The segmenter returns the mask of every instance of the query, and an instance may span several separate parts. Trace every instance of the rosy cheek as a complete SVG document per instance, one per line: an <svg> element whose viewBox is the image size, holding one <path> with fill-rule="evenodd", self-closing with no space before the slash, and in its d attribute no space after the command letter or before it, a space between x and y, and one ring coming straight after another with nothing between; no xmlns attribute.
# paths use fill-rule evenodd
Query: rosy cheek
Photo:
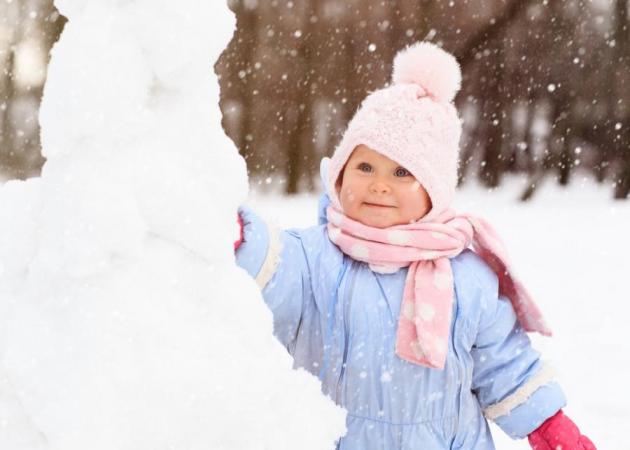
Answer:
<svg viewBox="0 0 630 450"><path fill-rule="evenodd" d="M418 181L414 181L411 185L410 190L412 191L410 192L415 192L419 191L421 186L419 182Z"/></svg>

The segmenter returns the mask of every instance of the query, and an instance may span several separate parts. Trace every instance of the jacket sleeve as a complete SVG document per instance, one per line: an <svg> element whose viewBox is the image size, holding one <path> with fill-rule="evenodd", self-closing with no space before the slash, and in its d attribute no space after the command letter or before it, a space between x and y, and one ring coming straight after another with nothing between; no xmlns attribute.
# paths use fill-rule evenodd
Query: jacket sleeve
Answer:
<svg viewBox="0 0 630 450"><path fill-rule="evenodd" d="M270 226L250 208L244 206L238 209L244 223L243 235L244 240L236 252L236 263L245 270L254 278L261 289L264 300L273 313L275 335L290 352L298 332L305 303L312 298L310 278L306 257L298 231L282 231Z"/></svg>
<svg viewBox="0 0 630 450"><path fill-rule="evenodd" d="M550 367L541 361L539 353L532 348L529 338L519 323L509 300L498 296L498 284L496 275L483 263L480 270L475 271L481 303L478 331L471 352L473 359L473 382L472 387L487 418L493 421L511 437L517 439L524 438L565 405L566 401L562 390L554 380L553 372Z"/></svg>

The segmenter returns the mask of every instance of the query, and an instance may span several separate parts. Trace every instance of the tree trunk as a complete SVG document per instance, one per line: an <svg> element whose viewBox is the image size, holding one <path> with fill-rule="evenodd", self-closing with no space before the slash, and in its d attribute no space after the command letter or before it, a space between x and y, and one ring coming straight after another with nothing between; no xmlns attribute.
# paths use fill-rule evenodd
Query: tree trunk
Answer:
<svg viewBox="0 0 630 450"><path fill-rule="evenodd" d="M620 96L630 88L628 74L630 70L630 24L628 18L628 9L630 5L630 0L616 0L616 13L615 40L617 44L615 50L615 57L612 64L616 70L615 85L616 92ZM630 194L630 114L627 104L623 111L612 110L614 118L617 112L617 117L624 116L622 120L617 121L621 124L620 130L616 129L617 119L614 123L612 132L615 152L621 160L621 168L615 185L614 198L619 199L627 199Z"/></svg>
<svg viewBox="0 0 630 450"><path fill-rule="evenodd" d="M505 84L503 64L505 55L503 45L497 40L494 64L484 73L486 82L483 82L483 120L487 127L486 137L488 141L484 143L484 155L480 175L481 180L487 187L497 187L500 183L504 167L503 154L504 147L505 109L506 105L505 96Z"/></svg>
<svg viewBox="0 0 630 450"><path fill-rule="evenodd" d="M565 186L569 184L572 170L574 166L574 156L571 147L571 141L570 137L571 131L571 104L567 96L561 94L554 103L554 115L551 138L552 142L552 152L557 153L556 164L556 169L558 172L558 181L560 185Z"/></svg>
<svg viewBox="0 0 630 450"><path fill-rule="evenodd" d="M526 158L526 163L528 178L528 183L520 198L521 201L528 201L533 197L543 178L545 172L542 168L542 161L537 161L535 151L538 143L535 139L533 128L537 112L536 106L530 102L528 108L525 130L526 136L526 146L525 150Z"/></svg>
<svg viewBox="0 0 630 450"><path fill-rule="evenodd" d="M309 0L309 5L304 22L303 39L299 53L302 57L301 65L303 69L299 82L297 94L298 104L295 126L289 132L287 155L287 180L285 192L290 195L298 192L300 177L313 175L310 171L304 169L309 169L309 163L314 154L313 131L312 122L314 94L313 78L314 72L313 60L316 50L315 27L310 18L317 17L318 11L316 0Z"/></svg>
<svg viewBox="0 0 630 450"><path fill-rule="evenodd" d="M502 35L512 22L516 20L522 14L527 11L531 5L537 3L537 0L512 0L497 17L486 26L477 31L455 55L464 73L467 67L475 62L477 53L488 46L495 40ZM555 3L560 2L563 0L549 0L549 3Z"/></svg>
<svg viewBox="0 0 630 450"><path fill-rule="evenodd" d="M630 195L630 133L629 129L630 125L630 121L628 121L623 128L624 132L620 134L619 144L623 153L622 166L615 187L614 198L619 199L627 199Z"/></svg>
<svg viewBox="0 0 630 450"><path fill-rule="evenodd" d="M438 0L418 0L415 16L416 22L415 29L417 40L424 40L427 35L430 28L430 23L435 11L436 4Z"/></svg>
<svg viewBox="0 0 630 450"><path fill-rule="evenodd" d="M2 122L2 127L0 137L0 172L5 174L11 178L15 177L15 166L14 162L15 148L13 132L13 125L11 121L10 113L14 98L13 72L14 64L14 54L13 50L9 50L8 55L7 68L3 74L3 81L1 85L3 94L0 100L0 115Z"/></svg>
<svg viewBox="0 0 630 450"><path fill-rule="evenodd" d="M401 0L390 0L391 5L390 6L389 23L387 31L386 29L388 40L388 47L385 52L386 62L388 64L392 63L396 54L404 45L403 35L404 31L401 28Z"/></svg>
<svg viewBox="0 0 630 450"><path fill-rule="evenodd" d="M240 82L240 95L242 106L242 112L240 120L240 129L238 138L239 150L246 160L250 158L255 151L252 143L254 139L254 132L255 112L253 106L253 61L258 45L258 34L259 12L257 6L250 10L246 5L244 1L239 2L241 23L238 28L242 34L242 41L239 46L239 55L235 69L238 76L234 78Z"/></svg>

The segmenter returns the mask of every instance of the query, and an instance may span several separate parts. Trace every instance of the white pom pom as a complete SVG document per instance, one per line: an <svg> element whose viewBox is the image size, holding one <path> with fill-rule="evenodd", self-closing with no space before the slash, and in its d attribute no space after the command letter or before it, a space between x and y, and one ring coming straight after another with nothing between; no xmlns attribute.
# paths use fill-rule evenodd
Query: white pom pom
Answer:
<svg viewBox="0 0 630 450"><path fill-rule="evenodd" d="M429 94L440 101L452 101L459 90L461 85L461 70L454 56L429 42L419 42L399 51L394 60L392 80L394 84L416 84L420 86Z"/></svg>

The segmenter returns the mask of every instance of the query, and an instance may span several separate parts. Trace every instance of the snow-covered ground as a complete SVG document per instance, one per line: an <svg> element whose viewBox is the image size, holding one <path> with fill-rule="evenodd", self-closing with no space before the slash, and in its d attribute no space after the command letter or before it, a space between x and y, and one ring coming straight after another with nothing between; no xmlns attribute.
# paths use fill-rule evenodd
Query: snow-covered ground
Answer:
<svg viewBox="0 0 630 450"><path fill-rule="evenodd" d="M600 449L630 450L625 428L630 424L630 395L628 387L630 376L630 339L628 335L630 310L630 292L628 286L630 279L630 201L611 201L611 185L597 185L592 180L576 178L571 187L563 189L548 181L530 203L524 204L515 200L522 190L524 179L512 178L500 190L492 192L471 184L458 191L457 210L480 214L490 220L508 244L514 265L543 310L554 332L553 339L532 336L536 346L555 367L569 400L565 410ZM317 215L317 195L303 195L289 197L252 191L249 202L265 217L284 227L306 227L315 223ZM494 434L498 449L529 449L526 441L513 442L495 427Z"/></svg>

